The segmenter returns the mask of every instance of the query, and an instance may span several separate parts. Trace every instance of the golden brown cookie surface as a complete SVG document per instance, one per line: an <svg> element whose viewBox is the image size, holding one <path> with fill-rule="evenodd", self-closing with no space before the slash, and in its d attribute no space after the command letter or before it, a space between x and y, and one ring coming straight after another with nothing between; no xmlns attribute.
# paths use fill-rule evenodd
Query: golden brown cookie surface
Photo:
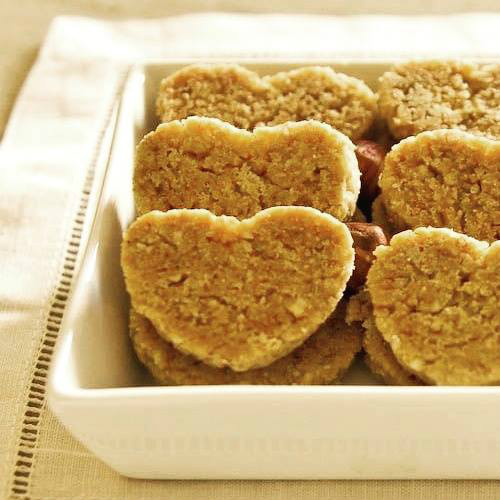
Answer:
<svg viewBox="0 0 500 500"><path fill-rule="evenodd" d="M122 245L122 266L133 307L152 322L160 334L182 351L218 367L228 366L237 371L264 366L287 354L304 341L326 320L339 302L353 268L354 255L351 236L346 226L331 216L307 207L273 207L241 222L232 217L217 217L205 210L172 210L166 213L152 212L137 219L126 232Z"/></svg>
<svg viewBox="0 0 500 500"><path fill-rule="evenodd" d="M156 131L146 135L137 148L134 176L134 194L137 210L141 214L154 210L168 210L174 208L205 208L218 215L230 215L240 218L250 217L259 211L273 206L290 205L310 206L329 213L342 220L353 214L360 187L360 174L354 152L354 146L349 139L327 125L315 121L292 123L271 127L258 128L253 132L238 129L217 119L194 117L185 120L166 123L159 126Z"/></svg>
<svg viewBox="0 0 500 500"><path fill-rule="evenodd" d="M186 67L165 78L162 82L157 100L157 113L164 122L193 116L204 116L218 118L241 128L251 130L257 126L282 124L286 122L313 119L327 123L354 140L362 136L371 125L374 119L376 108L376 98L372 91L360 80L334 71L328 67L307 67L260 78L256 73L235 64L223 64L215 65L199 64Z"/></svg>
<svg viewBox="0 0 500 500"><path fill-rule="evenodd" d="M372 223L373 223L381 227L389 238L393 235L399 232L392 223L389 219L382 195L380 193L375 199L372 204L371 209Z"/></svg>
<svg viewBox="0 0 500 500"><path fill-rule="evenodd" d="M442 385L478 385L499 384L500 377L500 241L489 245L448 229L420 228L413 231L405 231L393 237L389 246L378 248L375 253L377 258L368 275L367 285L372 301L376 326L400 363L425 381Z"/></svg>
<svg viewBox="0 0 500 500"><path fill-rule="evenodd" d="M500 121L499 117L500 99L500 64L485 64L481 65L454 61L412 61L396 65L383 75L380 80L378 104L380 113L386 120L393 135L399 139L417 134L423 131L448 128L457 128L495 139L500 139Z"/></svg>
<svg viewBox="0 0 500 500"><path fill-rule="evenodd" d="M422 133L414 137L403 140L391 150L385 159L383 172L379 181L387 217L399 230L423 226L446 227L481 240L494 241L500 238L500 142L490 140L457 130L438 130Z"/></svg>
<svg viewBox="0 0 500 500"><path fill-rule="evenodd" d="M389 345L384 339L378 330L373 319L369 319L364 323L365 330L362 344L366 354L364 360L373 373L381 377L385 383L391 385L406 386L425 385L418 377L403 367L396 359Z"/></svg>
<svg viewBox="0 0 500 500"><path fill-rule="evenodd" d="M361 336L359 327L346 325L343 315L345 307L342 301L331 317L300 346L286 356L265 367L242 372L235 372L228 368L216 368L205 364L193 357L180 352L158 335L151 322L133 310L130 311L130 322L131 336L134 348L140 360L149 370L158 383L170 385L260 384L273 385L306 385L329 384L337 380L349 367L355 355L361 349Z"/></svg>
<svg viewBox="0 0 500 500"><path fill-rule="evenodd" d="M373 373L381 377L384 382L390 385L410 386L424 384L416 376L399 364L392 351L389 345L382 337L375 324L371 302L369 294L366 290L362 290L350 298L347 309L347 322L352 324L361 323L364 329L362 346L365 352L364 360Z"/></svg>

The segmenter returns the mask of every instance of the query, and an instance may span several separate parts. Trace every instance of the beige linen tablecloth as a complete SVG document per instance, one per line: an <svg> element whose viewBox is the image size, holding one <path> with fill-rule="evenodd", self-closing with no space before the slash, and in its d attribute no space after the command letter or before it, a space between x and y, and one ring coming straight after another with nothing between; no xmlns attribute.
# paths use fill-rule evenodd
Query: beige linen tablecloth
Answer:
<svg viewBox="0 0 500 500"><path fill-rule="evenodd" d="M201 14L158 20L111 22L69 17L56 19L13 111L0 151L0 499L19 498L35 500L104 499L272 499L439 500L499 500L500 481L294 481L179 481L159 482L131 480L118 476L69 436L46 407L46 380L63 313L80 257L81 235L90 218L85 206L92 186L104 130L108 123L111 109L119 94L126 65L146 57L193 58L283 57L332 58L412 57L416 55L499 56L500 14L403 18L376 16L355 17Z"/></svg>
<svg viewBox="0 0 500 500"><path fill-rule="evenodd" d="M399 15L432 14L441 14L480 11L499 12L499 0L407 0L403 2L399 0L259 0L170 0L163 2L156 0L43 0L43 9L39 0L25 0L7 1L0 2L0 18L3 22L0 32L0 114L0 138L3 133L5 124L14 99L23 80L36 55L38 48L53 17L62 14L118 19L143 17L154 18L204 11L247 12L252 13L270 13L274 12L347 15L358 14L395 14Z"/></svg>

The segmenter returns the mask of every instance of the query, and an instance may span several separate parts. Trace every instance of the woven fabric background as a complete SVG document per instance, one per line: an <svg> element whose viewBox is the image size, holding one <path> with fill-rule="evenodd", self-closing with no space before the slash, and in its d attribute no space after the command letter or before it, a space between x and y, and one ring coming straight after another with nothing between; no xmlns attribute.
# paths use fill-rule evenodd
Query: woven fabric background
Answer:
<svg viewBox="0 0 500 500"><path fill-rule="evenodd" d="M89 220L86 207L94 169L102 168L98 160L103 132L109 120L109 114L120 87L122 71L127 64L145 57L222 57L229 58L248 57L305 56L311 59L333 57L409 57L417 55L497 56L500 14L435 17L389 17L269 16L218 14L200 14L154 20L110 22L68 17L56 19L14 109L0 149L0 381L0 499L23 498L34 500L91 499L206 499L312 499L401 500L410 499L499 500L500 481L245 481L144 481L121 478L70 437L47 409L45 398L46 377L68 293L79 264L79 242Z"/></svg>

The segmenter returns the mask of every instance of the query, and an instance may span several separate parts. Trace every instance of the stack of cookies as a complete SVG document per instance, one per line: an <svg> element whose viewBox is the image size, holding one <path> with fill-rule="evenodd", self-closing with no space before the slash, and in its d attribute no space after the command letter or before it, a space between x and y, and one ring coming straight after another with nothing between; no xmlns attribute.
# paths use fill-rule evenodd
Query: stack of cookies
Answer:
<svg viewBox="0 0 500 500"><path fill-rule="evenodd" d="M174 73L162 82L157 101L157 112L163 123L139 142L134 175L134 196L138 217L125 233L122 248L122 265L131 302L130 325L132 341L138 356L160 384L336 384L363 345L368 365L389 384L492 384L500 382L500 243L492 243L500 237L500 144L493 139L499 134L500 66L476 66L451 63L412 63L398 66L382 77L378 98L362 81L323 67L305 68L263 77L236 65L194 65ZM387 143L414 134L395 145L383 161ZM388 247L385 232L394 237ZM366 222L371 216L377 225Z"/></svg>
<svg viewBox="0 0 500 500"><path fill-rule="evenodd" d="M500 231L500 64L479 65L457 62L430 61L399 64L381 77L378 95L379 112L396 143L385 158L378 182L380 193L372 204L372 221L384 228L391 238L390 245L375 250L375 262L368 274L366 288L350 299L348 321L362 323L365 329L363 344L368 365L387 382L392 384L487 385L500 384Z"/></svg>

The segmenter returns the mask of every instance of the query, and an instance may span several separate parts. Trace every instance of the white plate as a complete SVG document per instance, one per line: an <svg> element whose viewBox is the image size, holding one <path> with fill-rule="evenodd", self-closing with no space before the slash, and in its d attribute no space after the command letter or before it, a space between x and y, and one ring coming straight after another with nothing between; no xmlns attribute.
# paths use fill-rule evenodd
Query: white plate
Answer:
<svg viewBox="0 0 500 500"><path fill-rule="evenodd" d="M128 340L127 321L128 303L119 262L119 254L122 232L134 217L131 183L134 148L139 139L155 126L154 99L160 79L187 63L168 64L159 62L135 68L130 74L119 111L102 192L93 198L89 210L95 210L95 221L89 235L85 256L66 314L50 380L49 401L51 408L72 434L112 468L125 475L140 478L290 478L295 479L358 478L500 478L500 387L379 387L360 362L356 364L345 379L349 385L320 387L255 386L154 387L145 371L135 359ZM388 63L325 62L337 69L362 78L373 87ZM308 65L307 61L245 64L263 74Z"/></svg>

